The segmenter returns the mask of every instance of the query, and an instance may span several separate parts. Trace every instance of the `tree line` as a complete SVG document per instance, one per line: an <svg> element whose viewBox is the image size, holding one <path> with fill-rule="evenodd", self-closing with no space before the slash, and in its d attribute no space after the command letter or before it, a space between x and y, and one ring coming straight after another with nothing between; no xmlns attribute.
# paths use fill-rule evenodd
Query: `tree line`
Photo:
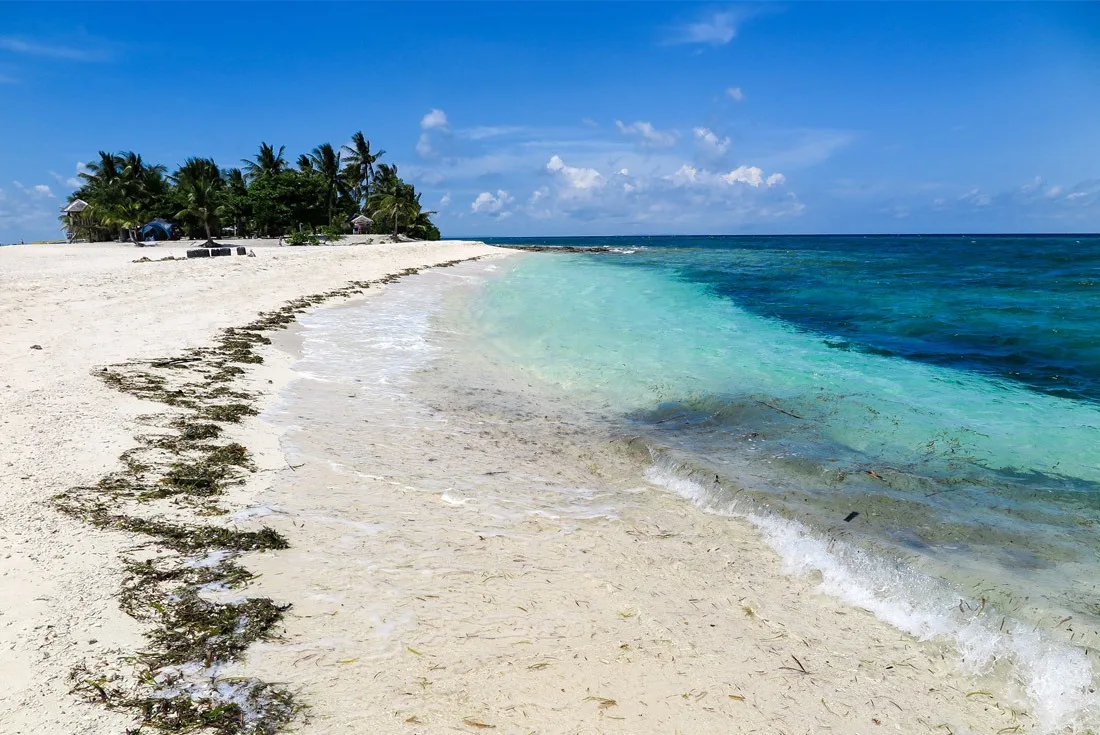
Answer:
<svg viewBox="0 0 1100 735"><path fill-rule="evenodd" d="M374 151L362 132L356 132L350 144L337 149L327 142L298 157L293 167L284 156L285 147L262 143L255 158L242 159L240 168L222 169L211 158L189 157L173 174L163 165L146 163L140 154L129 152L112 153L104 151L78 175L84 183L69 196L69 204L79 199L90 205L76 217L61 216L62 223L71 228L70 237L92 240L139 239L141 226L157 218L173 222L191 238L204 237L209 240L231 229L235 234L276 237L304 230L336 235L352 231L351 220L362 213L373 221L361 231L379 234L402 234L419 239L439 239L440 233L429 217L436 212L424 210L414 186L399 178L396 166L377 162L385 151Z"/></svg>

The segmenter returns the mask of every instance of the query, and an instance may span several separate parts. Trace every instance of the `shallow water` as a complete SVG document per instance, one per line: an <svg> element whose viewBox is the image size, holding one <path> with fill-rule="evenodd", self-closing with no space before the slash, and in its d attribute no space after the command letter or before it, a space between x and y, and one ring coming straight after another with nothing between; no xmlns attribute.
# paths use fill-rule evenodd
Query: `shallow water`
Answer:
<svg viewBox="0 0 1100 735"><path fill-rule="evenodd" d="M830 544L851 544L844 573L894 606L879 616L922 635L959 634L961 621L949 621L956 607L980 609L994 622L981 661L1009 658L1032 670L1030 688L1041 697L1045 677L1065 678L1070 666L1086 689L1100 636L1100 545L1094 529L1100 516L1100 344L1093 336L1100 238L955 238L621 239L567 244L613 244L619 252L599 255L530 256L517 261L443 316L451 332L467 332L465 352L492 351L479 359L580 407L592 422L615 434L640 436L653 449L660 477L702 506L762 518L789 519ZM1025 660L1038 649L997 650L1002 617L1079 648L1085 655L1046 662L1057 674ZM800 562L821 571L845 554L824 557ZM885 575L878 562L902 565ZM918 579L937 582L933 596Z"/></svg>
<svg viewBox="0 0 1100 735"><path fill-rule="evenodd" d="M1100 635L1100 548L1093 529L1100 508L1095 346L1085 335L1089 306L1066 296L1066 284L1087 284L1098 245L1088 242L1078 265L1065 262L1063 242L1051 280L1032 279L1033 300L997 289L1037 268L1032 260L985 279L973 262L962 280L953 240L936 258L908 243L796 242L790 245L675 240L615 242L621 252L601 255L529 255L460 267L402 286L402 298L307 317L306 358L297 369L340 392L357 382L372 394L373 415L308 416L312 436L331 443L313 446L341 471L372 472L357 449L350 420L414 422L425 436L462 438L445 420L466 410L530 423L533 453L551 417L574 444L617 437L651 456L648 479L711 511L752 521L793 572L819 574L825 590L918 637L950 642L967 670L995 675L1030 704L1048 730L1096 725L1095 652ZM467 484L461 472L450 479L416 481L454 507L487 509L485 532L514 523L514 514L613 519L622 498L512 475L507 504L485 493L485 479ZM1057 354L1060 381L1046 381L1041 356L1062 328L1073 335ZM378 402L412 395L429 411L392 417ZM1008 261L1012 243L975 243L971 251ZM980 346L995 332L1014 344L1014 359ZM518 470L504 457L489 457L483 473ZM937 293L910 294L902 285L938 284L956 278ZM995 297L1018 305L983 317L983 304ZM936 313L936 326L913 329L922 312ZM517 480L532 494L516 501ZM964 281L975 287L968 302Z"/></svg>

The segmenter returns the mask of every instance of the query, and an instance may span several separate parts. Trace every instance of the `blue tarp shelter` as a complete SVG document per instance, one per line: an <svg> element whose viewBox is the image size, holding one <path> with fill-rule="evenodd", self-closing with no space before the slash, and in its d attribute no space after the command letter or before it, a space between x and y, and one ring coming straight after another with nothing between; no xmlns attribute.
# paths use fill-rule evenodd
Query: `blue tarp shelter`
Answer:
<svg viewBox="0 0 1100 735"><path fill-rule="evenodd" d="M141 238L143 241L158 240L156 241L166 240L179 239L179 229L174 223L170 223L160 219L158 219L143 225L141 232Z"/></svg>

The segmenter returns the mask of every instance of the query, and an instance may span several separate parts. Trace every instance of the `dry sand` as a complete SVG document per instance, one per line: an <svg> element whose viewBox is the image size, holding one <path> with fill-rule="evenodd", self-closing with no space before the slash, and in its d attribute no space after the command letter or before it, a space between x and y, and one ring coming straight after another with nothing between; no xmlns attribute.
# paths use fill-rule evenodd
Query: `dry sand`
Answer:
<svg viewBox="0 0 1100 735"><path fill-rule="evenodd" d="M256 645L239 671L286 684L312 706L302 733L455 732L624 733L812 732L1023 733L1032 725L955 673L949 656L815 592L815 581L785 578L775 556L748 526L711 516L643 481L636 459L615 450L581 446L552 422L510 422L480 415L476 390L443 406L360 395L375 428L359 427L370 446L370 476L326 461L326 421L349 396L339 387L312 386L292 438L307 465L292 471L280 450L286 425L250 419L232 435L255 451L261 471L229 497L232 508L275 507L262 521L287 533L292 549L247 559L262 574L253 590L293 605L283 639ZM280 249L249 240L258 257L134 264L132 259L180 251L109 245L0 248L0 353L4 364L0 420L0 733L118 733L133 723L129 716L82 703L68 694L68 673L79 660L115 660L142 648L141 628L118 610L119 557L135 539L94 529L54 511L47 501L56 491L97 480L130 445L149 404L111 390L91 374L93 366L169 354L210 343L219 328L240 324L290 299L403 269L499 251L477 244L445 243ZM265 364L249 371L249 386L263 389L270 408L293 375L293 336L264 350ZM399 294L400 285L369 291L362 303ZM524 479L490 474L504 458ZM567 503L552 488L586 488Z"/></svg>
<svg viewBox="0 0 1100 735"><path fill-rule="evenodd" d="M182 256L186 243L148 248L109 244L0 247L0 481L0 732L31 735L123 732L132 718L85 705L69 694L68 674L75 663L129 655L142 646L140 626L120 612L116 598L120 580L119 552L135 543L134 537L100 531L56 512L47 501L56 493L75 485L93 483L117 465L119 453L134 445L135 417L158 408L113 390L92 375L93 366L175 353L186 347L210 344L219 328L242 323L293 298L341 286L349 280L374 278L406 268L493 252L484 245L449 242L278 249L272 241L243 240L258 256L147 263L130 262L141 257Z"/></svg>

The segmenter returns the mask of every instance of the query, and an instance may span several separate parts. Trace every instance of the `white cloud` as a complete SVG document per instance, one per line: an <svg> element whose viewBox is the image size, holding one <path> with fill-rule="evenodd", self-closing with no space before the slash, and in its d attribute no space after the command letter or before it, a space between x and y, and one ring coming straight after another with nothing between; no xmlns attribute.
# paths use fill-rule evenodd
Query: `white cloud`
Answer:
<svg viewBox="0 0 1100 735"><path fill-rule="evenodd" d="M605 182L600 173L594 169L569 166L557 155L553 155L546 166L547 170L557 175L561 180L565 182L568 188L578 190L587 190L602 187Z"/></svg>
<svg viewBox="0 0 1100 735"><path fill-rule="evenodd" d="M75 169L76 175L69 177L51 170L47 172L59 183L73 189L83 186L85 182L79 178L79 174L86 172L87 168L84 162L77 162Z"/></svg>
<svg viewBox="0 0 1100 735"><path fill-rule="evenodd" d="M489 192L481 192L476 198L471 205L471 211L475 213L486 214L491 216L502 217L509 216L509 212L503 211L505 207L515 199L503 190L498 190L495 196Z"/></svg>
<svg viewBox="0 0 1100 735"><path fill-rule="evenodd" d="M445 112L437 108L433 108L423 116L420 122L421 133L415 146L416 153L423 158L433 158L438 153L435 143L450 137L451 133L450 125Z"/></svg>
<svg viewBox="0 0 1100 735"><path fill-rule="evenodd" d="M623 135L635 135L639 137L643 146L658 148L674 146L678 137L676 131L667 132L656 130L650 122L644 121L638 121L628 125L624 124L621 120L616 120L616 126Z"/></svg>
<svg viewBox="0 0 1100 735"><path fill-rule="evenodd" d="M419 137L415 147L416 152L422 157L428 158L434 153L428 133L424 131Z"/></svg>
<svg viewBox="0 0 1100 735"><path fill-rule="evenodd" d="M731 144L731 140L728 136L724 138L719 138L717 134L705 127L697 127L692 130L697 144L704 154L711 157L719 157L724 155L729 151Z"/></svg>
<svg viewBox="0 0 1100 735"><path fill-rule="evenodd" d="M742 184L757 188L772 188L785 183L785 177L780 173L774 173L766 177L762 169L755 166L740 166L724 174L715 173L704 169L699 169L689 164L683 164L677 171L665 178L676 186L707 186L714 187L731 186L735 184Z"/></svg>
<svg viewBox="0 0 1100 735"><path fill-rule="evenodd" d="M427 130L440 128L445 129L449 126L447 117L444 111L433 108L429 113L425 114L421 120L420 124L421 130Z"/></svg>
<svg viewBox="0 0 1100 735"><path fill-rule="evenodd" d="M800 215L806 209L777 172L789 170L766 159L784 151L785 137L767 137L762 151L749 153L762 146L751 138L737 144L755 165L737 168L704 158L683 169L685 158L673 148L640 147L641 132L624 133L612 124L593 129L578 122L571 127L520 128L479 140L460 129L430 131L434 154L431 164L410 165L408 173L438 201L448 190L454 198L448 216L458 218L457 203L466 216L480 220L488 234L504 220L512 233L587 233L621 227L622 231L724 231L743 225L759 225ZM685 136L696 147L694 131L688 127ZM541 172L542 181L532 179L532 172ZM505 130L496 126L470 130ZM714 135L721 148L725 136ZM684 173L694 171L695 182ZM731 143L726 155L734 153Z"/></svg>
<svg viewBox="0 0 1100 735"><path fill-rule="evenodd" d="M46 44L13 36L0 36L0 49L14 53L49 58L78 61L101 61L107 59L107 54L101 49L96 47L101 43L85 38L81 43L73 45L60 45Z"/></svg>
<svg viewBox="0 0 1100 735"><path fill-rule="evenodd" d="M737 102L743 101L744 95L740 87L734 87L732 86L727 88L726 93L730 98Z"/></svg>
<svg viewBox="0 0 1100 735"><path fill-rule="evenodd" d="M465 129L459 129L455 131L456 137L468 140L476 141L503 137L514 136L525 132L527 128L520 126L499 125L497 126L477 126Z"/></svg>
<svg viewBox="0 0 1100 735"><path fill-rule="evenodd" d="M1065 198L1071 201L1083 198L1087 196L1087 192L1075 192L1067 195Z"/></svg>
<svg viewBox="0 0 1100 735"><path fill-rule="evenodd" d="M699 170L689 164L684 164L678 170L666 178L675 184L680 185L693 184L699 181Z"/></svg>
<svg viewBox="0 0 1100 735"><path fill-rule="evenodd" d="M450 192L445 192L440 199L440 205L444 207L449 206L451 202L451 196Z"/></svg>
<svg viewBox="0 0 1100 735"><path fill-rule="evenodd" d="M989 206L993 201L991 196L983 193L977 188L973 188L958 198L960 202L967 203L979 207Z"/></svg>
<svg viewBox="0 0 1100 735"><path fill-rule="evenodd" d="M1064 190L1062 186L1055 185L1050 187L1047 191L1045 196L1048 198L1055 198L1061 194Z"/></svg>
<svg viewBox="0 0 1100 735"><path fill-rule="evenodd" d="M763 176L763 171L757 166L739 166L729 173L722 176L722 180L728 184L745 184L758 187L764 183Z"/></svg>
<svg viewBox="0 0 1100 735"><path fill-rule="evenodd" d="M23 184L19 181L12 181L13 185L18 189L26 196L32 198L55 198L49 186L44 184L35 185L28 187Z"/></svg>
<svg viewBox="0 0 1100 735"><path fill-rule="evenodd" d="M750 167L741 166L720 177L728 183L743 183L755 187L759 187L765 183L762 169L754 166Z"/></svg>
<svg viewBox="0 0 1100 735"><path fill-rule="evenodd" d="M693 22L685 23L673 28L667 40L668 44L692 44L718 46L728 44L737 34L737 23L742 19L732 11L723 11L712 13Z"/></svg>

